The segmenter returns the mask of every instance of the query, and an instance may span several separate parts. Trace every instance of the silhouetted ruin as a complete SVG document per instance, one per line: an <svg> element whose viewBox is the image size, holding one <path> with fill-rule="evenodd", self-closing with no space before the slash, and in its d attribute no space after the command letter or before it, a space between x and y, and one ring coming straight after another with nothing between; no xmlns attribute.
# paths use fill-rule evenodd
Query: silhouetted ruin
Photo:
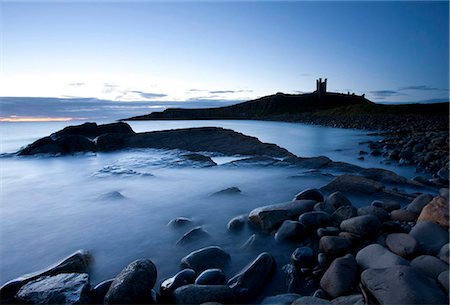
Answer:
<svg viewBox="0 0 450 305"><path fill-rule="evenodd" d="M326 95L327 87L327 81L326 77L325 79L322 83L322 78L318 78L320 79L316 80L316 89L315 93L318 94L319 97L325 96Z"/></svg>

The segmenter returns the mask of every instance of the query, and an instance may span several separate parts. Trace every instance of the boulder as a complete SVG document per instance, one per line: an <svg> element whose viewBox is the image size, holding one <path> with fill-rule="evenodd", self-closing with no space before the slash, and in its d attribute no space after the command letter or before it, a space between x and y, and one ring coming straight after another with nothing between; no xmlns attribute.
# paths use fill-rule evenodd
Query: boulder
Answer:
<svg viewBox="0 0 450 305"><path fill-rule="evenodd" d="M433 196L429 194L420 194L422 195L418 195L407 207L407 210L415 213L419 215L421 212L424 206L428 204L433 198Z"/></svg>
<svg viewBox="0 0 450 305"><path fill-rule="evenodd" d="M339 297L332 300L331 303L331 304L336 305L365 305L365 303L364 298L362 294L351 294L353 295L343 296Z"/></svg>
<svg viewBox="0 0 450 305"><path fill-rule="evenodd" d="M340 232L340 230L336 227L327 227L323 228L319 228L316 232L317 236L320 238L324 236L337 236Z"/></svg>
<svg viewBox="0 0 450 305"><path fill-rule="evenodd" d="M109 289L114 279L110 279L101 282L94 287L91 292L91 298L92 304L103 304L105 296Z"/></svg>
<svg viewBox="0 0 450 305"><path fill-rule="evenodd" d="M449 291L449 270L445 270L447 271L443 271L438 277L438 281L447 293L448 295Z"/></svg>
<svg viewBox="0 0 450 305"><path fill-rule="evenodd" d="M183 227L192 223L192 220L186 217L177 217L169 221L168 226L177 228L179 227Z"/></svg>
<svg viewBox="0 0 450 305"><path fill-rule="evenodd" d="M235 296L232 289L226 285L201 285L191 284L189 285L183 286L176 289L173 294L173 299L175 304L200 304L208 302L214 302L227 304L235 302Z"/></svg>
<svg viewBox="0 0 450 305"><path fill-rule="evenodd" d="M389 251L389 250L378 244L370 244L364 248L359 251L356 256L356 260L359 266L363 269L380 269L390 267L396 265L409 265L409 262L403 258Z"/></svg>
<svg viewBox="0 0 450 305"><path fill-rule="evenodd" d="M395 221L399 221L412 222L417 220L418 214L406 209L399 209L391 212L390 215L391 219Z"/></svg>
<svg viewBox="0 0 450 305"><path fill-rule="evenodd" d="M361 280L363 284L377 300L381 304L448 304L448 299L435 282L411 267L398 265L380 269L368 269L361 273Z"/></svg>
<svg viewBox="0 0 450 305"><path fill-rule="evenodd" d="M412 258L416 256L420 253L420 246L416 239L412 236L408 234L404 233L394 233L388 235L385 240L385 243L389 250L398 255L408 259Z"/></svg>
<svg viewBox="0 0 450 305"><path fill-rule="evenodd" d="M311 268L315 260L313 248L312 250L310 247L300 247L295 250L294 251L291 256L291 262L293 265L297 270L301 270L303 268Z"/></svg>
<svg viewBox="0 0 450 305"><path fill-rule="evenodd" d="M14 296L22 286L31 281L44 276L50 276L57 275L63 273L85 273L88 271L89 263L91 259L90 253L84 250L79 250L65 258L59 262L43 270L38 271L33 273L24 275L20 277L10 281L4 284L0 289L1 304L5 302L5 300L13 298Z"/></svg>
<svg viewBox="0 0 450 305"><path fill-rule="evenodd" d="M305 228L300 222L288 220L285 220L277 231L275 235L275 240L280 242L283 241L287 240L296 241L302 240L305 236Z"/></svg>
<svg viewBox="0 0 450 305"><path fill-rule="evenodd" d="M289 305L295 300L301 297L301 295L293 293L288 293L284 294L281 294L268 297L264 298L264 299L261 304L262 305Z"/></svg>
<svg viewBox="0 0 450 305"><path fill-rule="evenodd" d="M407 181L407 179L401 176L400 176L394 172L385 169L377 168L368 168L363 170L360 174L361 175L367 178L371 179L385 183L394 184L405 184Z"/></svg>
<svg viewBox="0 0 450 305"><path fill-rule="evenodd" d="M314 231L319 228L322 227L326 226L331 223L332 219L330 215L328 213L317 211L314 211L310 212L306 212L299 216L299 222L308 230Z"/></svg>
<svg viewBox="0 0 450 305"><path fill-rule="evenodd" d="M340 207L345 206L350 206L352 205L350 201L345 195L338 191L336 191L328 196L326 202L330 204L337 209Z"/></svg>
<svg viewBox="0 0 450 305"><path fill-rule="evenodd" d="M139 259L131 263L119 273L114 280L105 296L104 304L140 304L147 303L152 301L151 291L156 281L157 275L157 271L155 266L150 259Z"/></svg>
<svg viewBox="0 0 450 305"><path fill-rule="evenodd" d="M382 208L388 212L392 212L393 211L401 208L401 206L399 202L393 201L384 201L376 200L371 203L372 206Z"/></svg>
<svg viewBox="0 0 450 305"><path fill-rule="evenodd" d="M447 244L449 241L448 231L439 225L435 223L427 221L417 222L416 224L409 233L412 236L418 241L422 249L428 254L434 255L438 254L443 245Z"/></svg>
<svg viewBox="0 0 450 305"><path fill-rule="evenodd" d="M251 299L261 292L262 288L269 278L274 270L275 266L275 261L273 257L269 253L265 252L261 254L253 261L244 268L237 274L228 281L228 284L232 289L234 293L238 298L238 299L243 301L247 301Z"/></svg>
<svg viewBox="0 0 450 305"><path fill-rule="evenodd" d="M182 236L176 243L176 245L181 246L197 241L207 239L211 237L209 233L204 230L201 226L198 226L191 229Z"/></svg>
<svg viewBox="0 0 450 305"><path fill-rule="evenodd" d="M241 215L233 218L228 222L227 227L230 232L236 232L242 230L247 222L247 215Z"/></svg>
<svg viewBox="0 0 450 305"><path fill-rule="evenodd" d="M376 237L380 231L381 225L380 221L375 216L371 215L364 215L362 216L352 217L341 222L340 227L341 230L359 235L362 237L371 238Z"/></svg>
<svg viewBox="0 0 450 305"><path fill-rule="evenodd" d="M226 279L226 275L225 274L221 269L216 268L214 269L208 269L204 271L196 278L195 283L195 284L202 285L221 285L225 284Z"/></svg>
<svg viewBox="0 0 450 305"><path fill-rule="evenodd" d="M52 276L45 276L29 282L20 288L15 297L16 302L24 304L86 304L90 302L90 284L88 274L84 273L64 273Z"/></svg>
<svg viewBox="0 0 450 305"><path fill-rule="evenodd" d="M315 211L319 211L324 212L330 214L330 215L334 213L336 209L333 205L327 202L319 202L314 206L313 210Z"/></svg>
<svg viewBox="0 0 450 305"><path fill-rule="evenodd" d="M272 231L276 229L286 220L292 220L297 218L301 214L312 210L316 202L312 200L299 200L295 201L272 205L262 207L252 210L249 215L249 220L252 225L261 230L268 232Z"/></svg>
<svg viewBox="0 0 450 305"><path fill-rule="evenodd" d="M323 202L324 200L323 194L317 189L309 188L308 188L299 193L294 197L294 201L297 200L313 200L317 202Z"/></svg>
<svg viewBox="0 0 450 305"><path fill-rule="evenodd" d="M290 304L293 305L331 305L331 302L320 298L309 296L305 296L299 298L292 303Z"/></svg>
<svg viewBox="0 0 450 305"><path fill-rule="evenodd" d="M384 185L377 181L366 178L365 177L352 174L345 174L337 177L325 186L320 189L321 191L328 192L334 192L338 191L349 192L353 192L365 194L371 194L382 191L384 189Z"/></svg>
<svg viewBox="0 0 450 305"><path fill-rule="evenodd" d="M319 248L321 252L324 252L333 255L341 255L348 252L352 247L352 243L347 239L341 237L335 236L325 236L320 239L319 244Z"/></svg>
<svg viewBox="0 0 450 305"><path fill-rule="evenodd" d="M437 279L438 275L449 269L449 265L438 258L434 256L426 255L421 255L412 260L410 264L411 266L420 272L433 279Z"/></svg>
<svg viewBox="0 0 450 305"><path fill-rule="evenodd" d="M424 206L417 220L418 221L430 221L438 224L445 227L449 228L449 202L447 198L441 196L437 196L428 204Z"/></svg>
<svg viewBox="0 0 450 305"><path fill-rule="evenodd" d="M409 231L401 222L397 221L386 221L382 223L381 228L382 233L406 233Z"/></svg>
<svg viewBox="0 0 450 305"><path fill-rule="evenodd" d="M357 216L357 209L354 207L350 205L346 205L338 208L331 216L335 223L336 222L338 224L347 219Z"/></svg>
<svg viewBox="0 0 450 305"><path fill-rule="evenodd" d="M449 264L449 243L448 243L444 245L443 245L440 250L438 254L438 257L442 260L448 264Z"/></svg>
<svg viewBox="0 0 450 305"><path fill-rule="evenodd" d="M320 285L332 298L336 298L342 296L347 295L356 287L358 280L358 266L355 258L350 254L345 255L345 256L335 259L325 273L320 281Z"/></svg>
<svg viewBox="0 0 450 305"><path fill-rule="evenodd" d="M194 270L192 269L187 268L180 271L172 277L165 280L161 283L160 288L160 293L163 298L169 298L169 302L172 295L172 293L178 288L193 283L195 279L196 274Z"/></svg>
<svg viewBox="0 0 450 305"><path fill-rule="evenodd" d="M211 157L196 153L188 153L190 154L185 154L181 156L195 165L193 166L208 167L214 166L218 165L211 159ZM222 194L235 193L237 190L237 193L241 193L239 189L235 187L234 187L221 191L213 194L213 195L218 194L220 194L220 192L225 192Z"/></svg>
<svg viewBox="0 0 450 305"><path fill-rule="evenodd" d="M390 215L382 208L374 206L365 206L367 207L362 207L357 210L357 215L359 216L368 215L372 215L378 218L378 219L381 223L386 221L390 220Z"/></svg>
<svg viewBox="0 0 450 305"><path fill-rule="evenodd" d="M186 256L181 259L181 263L182 267L194 269L198 274L199 273L207 269L221 268L221 269L228 265L230 261L230 255L221 248L216 246L212 246L204 248L192 252Z"/></svg>

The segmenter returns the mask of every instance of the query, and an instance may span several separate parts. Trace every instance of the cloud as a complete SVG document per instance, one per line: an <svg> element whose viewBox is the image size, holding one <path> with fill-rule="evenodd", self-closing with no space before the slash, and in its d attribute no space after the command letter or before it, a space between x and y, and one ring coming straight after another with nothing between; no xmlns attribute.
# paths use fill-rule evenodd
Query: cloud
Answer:
<svg viewBox="0 0 450 305"><path fill-rule="evenodd" d="M82 82L76 82L74 83L70 83L67 85L71 86L80 87L78 86L83 86L86 84Z"/></svg>
<svg viewBox="0 0 450 305"><path fill-rule="evenodd" d="M230 94L235 93L248 92L252 92L252 90L218 90L214 91L209 91L210 94Z"/></svg>
<svg viewBox="0 0 450 305"><path fill-rule="evenodd" d="M447 89L441 89L433 87L432 87L425 85L411 85L413 86L408 86L399 88L399 90L412 90L427 91L444 90L449 90Z"/></svg>
<svg viewBox="0 0 450 305"><path fill-rule="evenodd" d="M103 84L103 88L102 92L106 94L113 93L111 92L115 91L118 86L119 85L117 85L113 83L105 83Z"/></svg>
<svg viewBox="0 0 450 305"><path fill-rule="evenodd" d="M399 92L395 90L375 90L373 91L369 91L369 93L373 95L376 98L380 99L384 99L392 96L399 95Z"/></svg>
<svg viewBox="0 0 450 305"><path fill-rule="evenodd" d="M130 93L134 93L139 95L143 98L147 99L151 99L160 98L168 96L167 94L159 93L153 93L138 91L129 91ZM125 94L127 93L129 92L125 92Z"/></svg>

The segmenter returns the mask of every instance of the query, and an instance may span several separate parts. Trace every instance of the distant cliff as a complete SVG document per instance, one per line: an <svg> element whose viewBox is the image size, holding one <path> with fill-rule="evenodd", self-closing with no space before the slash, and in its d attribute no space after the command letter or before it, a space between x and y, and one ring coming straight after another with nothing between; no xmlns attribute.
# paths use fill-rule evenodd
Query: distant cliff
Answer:
<svg viewBox="0 0 450 305"><path fill-rule="evenodd" d="M344 107L354 105L368 105L375 104L362 96L336 93L327 93L321 96L315 93L301 94L296 95L290 94L277 93L277 94L225 107L211 108L198 108L194 109L172 108L167 109L162 112L155 112L140 116L133 117L125 120L168 120L172 119L181 120L208 119L268 119L282 115L290 115L315 112L340 107Z"/></svg>

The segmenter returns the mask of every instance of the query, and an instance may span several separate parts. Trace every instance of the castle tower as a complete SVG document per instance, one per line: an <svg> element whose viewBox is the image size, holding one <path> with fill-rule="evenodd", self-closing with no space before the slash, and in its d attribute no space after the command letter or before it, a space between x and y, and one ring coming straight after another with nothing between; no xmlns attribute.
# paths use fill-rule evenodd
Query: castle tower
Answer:
<svg viewBox="0 0 450 305"><path fill-rule="evenodd" d="M319 97L325 96L327 89L327 81L326 77L325 79L322 83L322 78L318 78L320 79L316 80L316 92L314 93L318 94Z"/></svg>

